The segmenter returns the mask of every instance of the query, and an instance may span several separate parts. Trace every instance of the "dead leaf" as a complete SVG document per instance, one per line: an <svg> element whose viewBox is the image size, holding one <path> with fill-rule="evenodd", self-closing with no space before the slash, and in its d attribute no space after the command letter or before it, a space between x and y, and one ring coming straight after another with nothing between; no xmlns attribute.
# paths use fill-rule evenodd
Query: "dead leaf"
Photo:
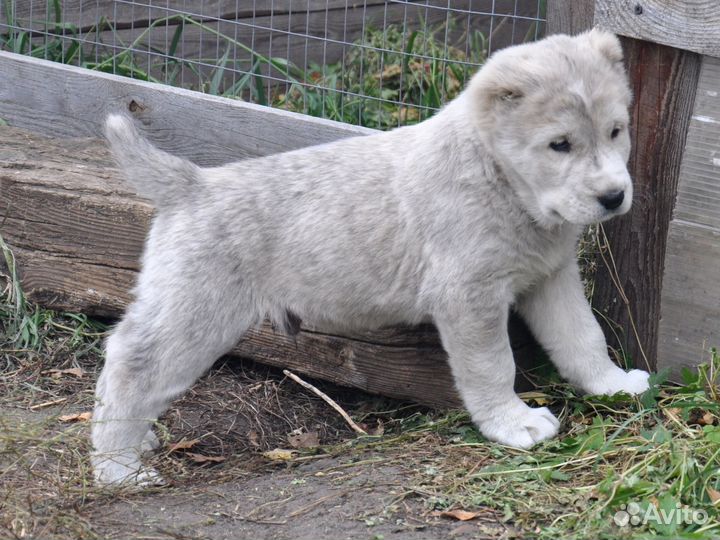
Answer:
<svg viewBox="0 0 720 540"><path fill-rule="evenodd" d="M707 492L713 505L717 505L720 501L720 491L718 491L712 488L708 487L706 487Z"/></svg>
<svg viewBox="0 0 720 540"><path fill-rule="evenodd" d="M476 518L482 514L482 512L472 512L460 509L445 511L435 511L430 514L437 517L445 517L455 519L461 521L468 521Z"/></svg>
<svg viewBox="0 0 720 540"><path fill-rule="evenodd" d="M52 369L44 371L43 373L49 373L52 378L57 379L64 375L72 375L78 378L82 378L85 373L83 369L79 367L71 368L59 370L60 369Z"/></svg>
<svg viewBox="0 0 720 540"><path fill-rule="evenodd" d="M189 452L185 454L195 462L200 463L212 462L217 463L222 462L226 460L226 457L222 456L208 456L195 453Z"/></svg>
<svg viewBox="0 0 720 540"><path fill-rule="evenodd" d="M453 538L457 536L464 536L472 534L477 532L477 524L464 523L453 528L449 533L449 537Z"/></svg>
<svg viewBox="0 0 720 540"><path fill-rule="evenodd" d="M711 412L707 411L705 414L698 419L698 424L703 425L713 425L714 423L715 418L713 414Z"/></svg>
<svg viewBox="0 0 720 540"><path fill-rule="evenodd" d="M259 448L260 446L259 437L258 433L254 430L250 430L247 434L248 439L250 444L254 447Z"/></svg>
<svg viewBox="0 0 720 540"><path fill-rule="evenodd" d="M381 419L378 419L376 427L367 429L368 434L372 436L382 436L384 433L384 425Z"/></svg>
<svg viewBox="0 0 720 540"><path fill-rule="evenodd" d="M187 440L183 439L183 440L173 444L168 448L168 452L170 453L191 448L201 441L199 439Z"/></svg>
<svg viewBox="0 0 720 540"><path fill-rule="evenodd" d="M360 428L364 430L367 434L371 436L382 436L384 433L384 425L381 419L378 419L375 427L371 427L368 423L362 423L358 424Z"/></svg>
<svg viewBox="0 0 720 540"><path fill-rule="evenodd" d="M298 451L292 450L280 449L279 448L269 451L263 452L263 456L273 461L288 461L292 459L294 455Z"/></svg>
<svg viewBox="0 0 720 540"><path fill-rule="evenodd" d="M59 421L67 423L76 422L84 422L89 421L92 417L92 412L85 412L83 413L77 413L59 416L58 419Z"/></svg>
<svg viewBox="0 0 720 540"><path fill-rule="evenodd" d="M287 437L289 444L294 448L314 448L319 446L319 436L317 432L313 431L311 432L298 433L294 432L289 433Z"/></svg>

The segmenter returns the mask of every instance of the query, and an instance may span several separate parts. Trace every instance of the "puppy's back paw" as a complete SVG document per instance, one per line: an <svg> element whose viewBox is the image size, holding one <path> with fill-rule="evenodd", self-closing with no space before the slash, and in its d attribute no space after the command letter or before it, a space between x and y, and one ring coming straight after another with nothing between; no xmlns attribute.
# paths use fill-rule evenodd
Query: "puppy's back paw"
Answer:
<svg viewBox="0 0 720 540"><path fill-rule="evenodd" d="M556 417L546 407L538 408L532 408L519 401L515 405L502 413L478 422L481 431L484 436L491 440L511 447L527 449L544 440L550 439L557 435L560 423Z"/></svg>
<svg viewBox="0 0 720 540"><path fill-rule="evenodd" d="M131 486L144 487L161 486L167 484L160 474L153 468L143 466L139 461L131 462L122 459L102 458L95 456L93 458L93 469L96 486L114 488Z"/></svg>
<svg viewBox="0 0 720 540"><path fill-rule="evenodd" d="M156 434L155 434L151 428L146 434L141 444L140 449L140 454L143 456L148 456L155 452L154 451L158 449L160 445L160 442Z"/></svg>

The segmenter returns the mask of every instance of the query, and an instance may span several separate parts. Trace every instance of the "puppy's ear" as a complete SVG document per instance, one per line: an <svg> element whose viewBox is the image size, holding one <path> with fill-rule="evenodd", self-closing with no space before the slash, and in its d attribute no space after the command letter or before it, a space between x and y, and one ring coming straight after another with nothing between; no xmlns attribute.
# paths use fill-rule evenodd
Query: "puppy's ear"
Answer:
<svg viewBox="0 0 720 540"><path fill-rule="evenodd" d="M522 99L523 95L519 88L509 85L507 86L499 87L492 89L489 97L494 100L503 103L513 105L518 103L520 99Z"/></svg>
<svg viewBox="0 0 720 540"><path fill-rule="evenodd" d="M497 107L511 107L520 103L524 96L524 92L521 85L517 79L512 76L511 72L503 70L496 70L494 73L482 78L476 88L477 96L484 108L489 109Z"/></svg>
<svg viewBox="0 0 720 540"><path fill-rule="evenodd" d="M615 35L606 31L594 28L587 33L587 37L592 47L594 48L614 64L620 64L623 60L623 52L620 41Z"/></svg>

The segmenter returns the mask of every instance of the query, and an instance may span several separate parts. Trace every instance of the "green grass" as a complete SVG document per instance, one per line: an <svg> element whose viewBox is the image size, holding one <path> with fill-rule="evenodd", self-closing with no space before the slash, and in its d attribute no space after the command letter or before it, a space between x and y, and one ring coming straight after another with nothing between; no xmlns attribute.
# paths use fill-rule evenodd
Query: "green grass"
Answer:
<svg viewBox="0 0 720 540"><path fill-rule="evenodd" d="M710 364L702 365L697 373L685 372L682 387L661 383L662 376L653 376L655 387L638 398L620 395L611 397L580 397L565 385L556 385L522 395L530 403L550 406L562 419L566 430L558 439L541 444L530 451L511 450L485 442L469 422L466 413L436 417L419 415L405 420L400 435L364 444L388 452L401 451L408 460L425 449L411 492L423 497L430 510L444 510L492 508L501 516L503 525L494 533L498 535L508 526L528 538L554 539L561 538L720 538L718 510L720 503L720 411L718 378L720 358L715 351ZM628 508L646 522L617 526L613 517ZM682 523L683 509L703 519Z"/></svg>
<svg viewBox="0 0 720 540"><path fill-rule="evenodd" d="M101 349L101 341L107 325L90 319L85 314L69 313L61 313L43 308L27 301L20 285L14 255L0 235L0 250L5 269L0 263L0 285L3 289L0 299L0 359L4 360L6 370L17 367L16 359L32 361L40 354L58 353L60 349L70 354L70 362L90 355L99 354Z"/></svg>

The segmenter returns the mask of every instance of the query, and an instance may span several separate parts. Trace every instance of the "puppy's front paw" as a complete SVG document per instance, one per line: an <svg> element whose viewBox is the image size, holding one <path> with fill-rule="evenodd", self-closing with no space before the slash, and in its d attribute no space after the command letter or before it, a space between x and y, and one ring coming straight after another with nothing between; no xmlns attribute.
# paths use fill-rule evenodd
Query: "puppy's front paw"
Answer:
<svg viewBox="0 0 720 540"><path fill-rule="evenodd" d="M626 372L620 368L615 368L591 383L585 389L588 393L597 395L601 394L610 395L620 392L625 392L633 395L642 393L649 388L649 373L642 370L633 370Z"/></svg>
<svg viewBox="0 0 720 540"><path fill-rule="evenodd" d="M482 434L490 440L509 446L526 449L541 441L549 439L557 435L560 424L558 420L546 407L532 409L519 400L515 404L503 411L495 411L492 417L485 419L475 419Z"/></svg>

